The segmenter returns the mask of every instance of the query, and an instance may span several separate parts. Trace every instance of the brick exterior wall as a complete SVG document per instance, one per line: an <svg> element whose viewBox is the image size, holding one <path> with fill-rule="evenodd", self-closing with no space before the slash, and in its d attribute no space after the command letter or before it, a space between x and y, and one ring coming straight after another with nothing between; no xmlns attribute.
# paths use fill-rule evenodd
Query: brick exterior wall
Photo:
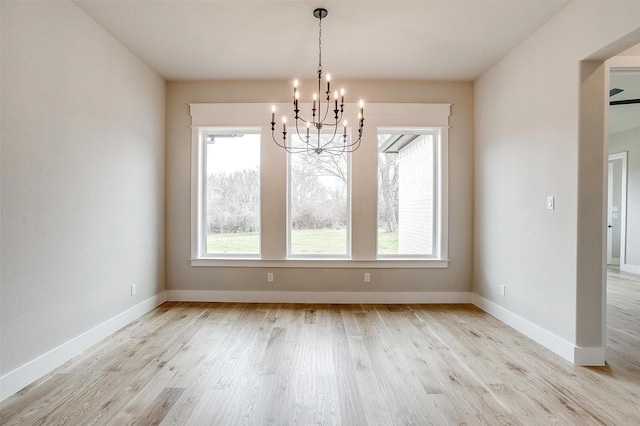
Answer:
<svg viewBox="0 0 640 426"><path fill-rule="evenodd" d="M399 151L399 208L398 231L398 254L432 254L433 228L434 185L433 163L433 135L422 135Z"/></svg>

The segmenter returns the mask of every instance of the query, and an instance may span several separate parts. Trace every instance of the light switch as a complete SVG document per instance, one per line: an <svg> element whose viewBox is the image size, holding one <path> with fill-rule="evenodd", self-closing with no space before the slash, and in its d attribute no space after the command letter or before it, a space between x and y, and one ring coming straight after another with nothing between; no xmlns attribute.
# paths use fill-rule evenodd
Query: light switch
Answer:
<svg viewBox="0 0 640 426"><path fill-rule="evenodd" d="M554 197L552 196L548 196L547 199L547 209L549 210L553 210L554 208Z"/></svg>
<svg viewBox="0 0 640 426"><path fill-rule="evenodd" d="M613 220L614 219L618 219L618 213L612 213Z"/></svg>

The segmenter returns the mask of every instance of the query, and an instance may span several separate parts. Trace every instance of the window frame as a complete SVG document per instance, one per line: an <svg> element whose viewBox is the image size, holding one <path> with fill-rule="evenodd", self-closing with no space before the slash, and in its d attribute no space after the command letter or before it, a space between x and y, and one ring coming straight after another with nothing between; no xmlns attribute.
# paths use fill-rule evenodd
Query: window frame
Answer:
<svg viewBox="0 0 640 426"><path fill-rule="evenodd" d="M207 253L207 242L206 224L207 216L207 177L206 173L207 169L207 136L214 134L255 134L260 135L262 128L255 126L224 127L216 126L197 126L198 138L197 142L198 162L197 172L198 178L197 211L197 257L204 259L216 259L220 258L237 259L261 259L261 231L259 236L258 253L246 252L227 253L221 252ZM262 215L260 210L259 224L261 224ZM260 141L259 149L261 149L262 141Z"/></svg>
<svg viewBox="0 0 640 426"><path fill-rule="evenodd" d="M447 169L443 162L441 154L443 150L443 139L442 135L443 129L439 126L420 127L414 126L403 126L397 127L381 126L376 129L377 135L384 134L425 135L433 135L433 166L432 170L433 178L433 203L432 207L433 213L431 254L381 254L379 251L379 232L376 232L376 258L380 260L426 259L440 259L442 251L442 242L443 234L440 228L440 223L442 219L442 211L441 207L449 201L447 200L441 200L443 193L448 195L448 191L442 191L443 171ZM378 195L379 193L379 178L377 181ZM379 201L377 206L379 210Z"/></svg>
<svg viewBox="0 0 640 426"><path fill-rule="evenodd" d="M327 260L347 260L351 259L351 243L352 237L351 233L352 227L352 192L351 188L352 184L351 173L352 168L351 165L352 157L351 153L346 153L347 181L346 187L347 195L347 213L346 236L346 254L321 254L311 253L307 254L303 253L296 254L292 253L291 248L292 228L291 224L292 218L291 187L292 179L291 175L292 169L292 155L308 155L303 153L287 153L287 170L286 193L287 209L286 232L286 259L291 260L302 260L306 259ZM352 127L347 127L348 134L351 135Z"/></svg>
<svg viewBox="0 0 640 426"><path fill-rule="evenodd" d="M272 103L189 103L191 138L191 242L190 265L196 267L325 268L364 269L393 268L427 269L448 267L448 172L449 168L448 149L448 135L451 104L368 103L363 141L356 153L351 156L350 202L351 206L351 258L287 258L287 154L272 141L269 120ZM441 182L436 195L440 198L438 240L440 244L437 258L423 259L410 258L396 259L377 259L377 131L378 127L392 128L427 127L441 127ZM199 193L201 185L198 174L199 167L198 132L199 127L261 128L261 152L260 179L261 243L260 258L200 257L198 249ZM288 102L274 104L279 112L292 110ZM344 111L358 111L358 104L347 104ZM357 122L357 117L346 116L350 123ZM300 109L310 109L311 105L300 105ZM291 112L287 119L293 121L293 116Z"/></svg>

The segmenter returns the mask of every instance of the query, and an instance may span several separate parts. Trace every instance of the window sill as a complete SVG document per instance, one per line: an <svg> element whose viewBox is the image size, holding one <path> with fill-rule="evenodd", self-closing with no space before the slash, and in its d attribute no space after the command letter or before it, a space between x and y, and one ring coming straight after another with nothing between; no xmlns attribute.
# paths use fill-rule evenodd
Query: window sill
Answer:
<svg viewBox="0 0 640 426"><path fill-rule="evenodd" d="M191 266L198 267L232 267L249 268L253 267L268 268L332 268L353 269L357 268L378 269L399 269L404 268L417 269L448 268L449 259L391 259L369 260L333 259L307 259L267 260L244 258L223 259L201 258L191 258Z"/></svg>

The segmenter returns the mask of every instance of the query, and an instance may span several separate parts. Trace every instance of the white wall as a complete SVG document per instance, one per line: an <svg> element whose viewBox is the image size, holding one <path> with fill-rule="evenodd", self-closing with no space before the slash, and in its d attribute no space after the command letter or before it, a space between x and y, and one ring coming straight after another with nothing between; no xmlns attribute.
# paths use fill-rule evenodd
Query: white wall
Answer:
<svg viewBox="0 0 640 426"><path fill-rule="evenodd" d="M164 134L165 82L72 3L57 2L1 2L1 9L1 184L1 353L0 376L5 375L140 303L164 291ZM137 283L137 295L130 296L131 283Z"/></svg>
<svg viewBox="0 0 640 426"><path fill-rule="evenodd" d="M291 81L210 81L206 82L170 82L167 87L167 288L173 291L225 291L356 292L469 292L471 280L472 216L472 144L473 106L472 85L468 83L398 81L342 81L351 93L358 94L371 103L397 102L452 103L449 139L450 152L449 245L450 265L448 269L371 269L371 283L364 284L362 269L281 268L277 269L216 267L190 267L190 147L191 135L188 103L287 102L291 91ZM266 272L274 272L274 283L266 283ZM270 117L266 109L265 125Z"/></svg>
<svg viewBox="0 0 640 426"><path fill-rule="evenodd" d="M518 322L525 323L530 335L538 334L538 340L570 359L580 362L579 348L593 349L603 357L603 276L604 138L605 77L602 60L640 41L640 2L574 2L569 5L482 76L475 84L475 232L473 289L481 298ZM546 210L546 196L555 196L555 210ZM506 286L505 297L499 295L499 285Z"/></svg>

